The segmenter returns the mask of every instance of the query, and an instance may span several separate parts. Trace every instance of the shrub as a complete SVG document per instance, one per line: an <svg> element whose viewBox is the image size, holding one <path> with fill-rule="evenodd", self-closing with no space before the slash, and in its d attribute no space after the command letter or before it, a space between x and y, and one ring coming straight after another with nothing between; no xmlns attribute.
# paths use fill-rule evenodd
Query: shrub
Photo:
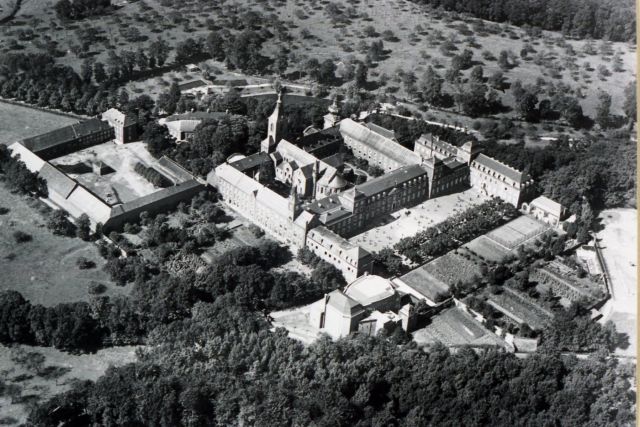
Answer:
<svg viewBox="0 0 640 427"><path fill-rule="evenodd" d="M18 243L22 243L27 242L32 240L32 236L24 232L20 231L15 231L13 234L14 240Z"/></svg>
<svg viewBox="0 0 640 427"><path fill-rule="evenodd" d="M100 295L107 291L107 286L101 283L97 282L91 282L88 286L88 290L89 294L94 295Z"/></svg>
<svg viewBox="0 0 640 427"><path fill-rule="evenodd" d="M96 265L95 262L84 257L79 257L76 261L76 266L77 264L78 268L82 270L87 269L95 268Z"/></svg>

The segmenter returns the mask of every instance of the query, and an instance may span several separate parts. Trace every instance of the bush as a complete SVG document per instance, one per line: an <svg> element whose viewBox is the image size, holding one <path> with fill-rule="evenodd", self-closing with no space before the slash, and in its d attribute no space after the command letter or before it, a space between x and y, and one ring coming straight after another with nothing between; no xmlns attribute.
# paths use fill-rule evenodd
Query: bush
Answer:
<svg viewBox="0 0 640 427"><path fill-rule="evenodd" d="M76 261L76 266L77 264L78 268L82 270L87 269L95 268L96 266L95 262L84 257L79 257Z"/></svg>
<svg viewBox="0 0 640 427"><path fill-rule="evenodd" d="M97 282L91 282L88 286L88 290L89 294L94 295L100 295L107 291L107 286L101 283Z"/></svg>
<svg viewBox="0 0 640 427"><path fill-rule="evenodd" d="M4 207L0 207L0 215L4 215L8 213L11 210L8 208Z"/></svg>
<svg viewBox="0 0 640 427"><path fill-rule="evenodd" d="M72 236L74 231L74 227L69 221L68 216L68 212L61 210L53 210L50 215L49 220L46 227L52 230L53 234L65 236Z"/></svg>
<svg viewBox="0 0 640 427"><path fill-rule="evenodd" d="M20 231L16 231L13 233L13 237L17 244L18 243L22 243L27 242L32 240L32 236L24 232Z"/></svg>

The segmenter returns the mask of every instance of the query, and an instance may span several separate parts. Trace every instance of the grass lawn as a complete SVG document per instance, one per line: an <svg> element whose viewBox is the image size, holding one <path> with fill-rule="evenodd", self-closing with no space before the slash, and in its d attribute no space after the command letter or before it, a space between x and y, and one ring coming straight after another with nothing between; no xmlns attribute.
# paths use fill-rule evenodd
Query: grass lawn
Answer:
<svg viewBox="0 0 640 427"><path fill-rule="evenodd" d="M38 202L32 199L10 193L3 184L0 184L0 206L10 209L8 213L0 216L0 264L2 264L2 274L0 278L0 290L17 290L33 303L49 306L64 302L85 301L89 299L88 286L91 281L105 284L108 289L105 295L123 294L129 292L129 287L119 287L111 282L106 272L101 269L105 261L101 258L95 245L77 238L55 236L45 227L46 219L37 209ZM76 265L76 259L82 256L97 263L95 269L80 270ZM32 236L32 241L17 244L12 234L16 231L22 231Z"/></svg>
<svg viewBox="0 0 640 427"><path fill-rule="evenodd" d="M38 135L71 124L79 122L72 118L16 105L0 102L0 144L8 145L16 141L21 139Z"/></svg>
<svg viewBox="0 0 640 427"><path fill-rule="evenodd" d="M75 380L97 380L111 366L119 366L136 361L135 351L136 347L132 346L114 347L101 350L93 354L73 355L48 347L34 347L22 345L14 346L10 348L0 345L0 377L13 391L0 394L0 425L18 425L25 422L28 412L27 408L29 403L41 402L69 389ZM34 352L44 356L44 362L40 366L34 365L28 365L18 362L18 357Z"/></svg>

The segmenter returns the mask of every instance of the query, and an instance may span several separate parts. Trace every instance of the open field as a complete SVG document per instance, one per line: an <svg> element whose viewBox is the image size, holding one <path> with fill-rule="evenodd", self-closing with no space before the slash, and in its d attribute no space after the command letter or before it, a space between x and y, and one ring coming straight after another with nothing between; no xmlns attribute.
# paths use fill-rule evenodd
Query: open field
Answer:
<svg viewBox="0 0 640 427"><path fill-rule="evenodd" d="M461 309L456 307L452 307L443 311L431 319L431 323L425 327L413 332L413 338L419 346L428 346L434 344L438 341L447 346L463 346L467 345L476 346L494 346L505 347L505 342L487 329L470 315Z"/></svg>
<svg viewBox="0 0 640 427"><path fill-rule="evenodd" d="M274 328L282 327L288 330L290 337L298 340L305 344L312 344L319 336L321 331L309 324L309 314L313 303L305 306L287 310L272 312L269 314L273 319L272 324Z"/></svg>
<svg viewBox="0 0 640 427"><path fill-rule="evenodd" d="M149 166L157 161L146 150L144 143L138 142L121 145L112 141L94 146L55 159L50 162L72 177L77 180L110 204L125 203L147 195L160 190L135 171L134 167L137 162ZM92 172L91 164L97 161L109 166L114 172L101 176Z"/></svg>
<svg viewBox="0 0 640 427"><path fill-rule="evenodd" d="M68 117L16 105L0 102L0 144L8 145L21 139L38 135L70 124L77 123L78 120Z"/></svg>
<svg viewBox="0 0 640 427"><path fill-rule="evenodd" d="M626 349L618 349L616 353L635 357L637 348L637 209L613 209L603 211L600 215L604 229L598 232L597 235L609 276L611 287L611 298L602 309L604 315L602 321L612 320L618 331L629 336L630 346Z"/></svg>
<svg viewBox="0 0 640 427"><path fill-rule="evenodd" d="M136 361L135 351L137 347L131 346L116 347L100 350L93 354L73 355L48 347L36 347L20 345L11 348L0 345L0 376L7 386L15 389L15 398L7 393L0 394L0 425L17 425L26 421L28 403L41 402L57 394L69 390L75 380L87 380L96 381L111 366L119 366ZM44 356L44 363L40 366L33 366L22 364L17 362L19 356L34 352Z"/></svg>
<svg viewBox="0 0 640 427"><path fill-rule="evenodd" d="M387 247L391 247L403 238L415 235L418 232L441 222L452 215L463 211L470 207L481 203L487 199L472 188L459 193L444 196L428 200L414 207L397 211L391 214L384 224L355 236L349 239L352 243L357 244L371 252L376 252Z"/></svg>
<svg viewBox="0 0 640 427"><path fill-rule="evenodd" d="M95 245L76 238L55 236L45 227L46 218L38 212L35 206L38 202L28 198L11 193L0 183L0 206L11 209L8 213L0 216L0 263L2 267L2 274L0 278L0 290L17 290L33 303L49 306L64 302L85 301L89 299L87 289L90 282L104 283L108 289L105 295L127 293L130 287L119 287L114 285L102 268L105 262L100 256ZM80 255L96 263L96 268L81 271L76 265L76 260ZM15 231L22 231L32 236L32 241L17 244L12 236Z"/></svg>

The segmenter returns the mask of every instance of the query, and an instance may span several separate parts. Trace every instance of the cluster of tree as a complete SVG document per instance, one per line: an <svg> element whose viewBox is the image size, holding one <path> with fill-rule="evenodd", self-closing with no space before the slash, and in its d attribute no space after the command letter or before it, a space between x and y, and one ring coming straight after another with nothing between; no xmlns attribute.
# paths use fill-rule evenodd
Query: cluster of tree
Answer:
<svg viewBox="0 0 640 427"><path fill-rule="evenodd" d="M587 125L588 121L584 115L582 108L578 100L574 97L561 90L556 91L550 99L546 99L538 100L539 90L538 86L528 85L523 87L522 83L519 80L514 82L511 88L515 102L515 110L523 120L534 122L541 120L554 120L561 118L574 128L579 128ZM609 118L609 110L607 106L606 112L599 112L600 120L607 120L607 125ZM606 119L601 117L606 115Z"/></svg>
<svg viewBox="0 0 640 427"><path fill-rule="evenodd" d="M512 205L497 198L494 198L483 203L472 207L447 219L436 226L431 227L412 236L401 239L394 247L397 252L416 263L423 263L431 258L440 256L518 216L518 210Z"/></svg>
<svg viewBox="0 0 640 427"><path fill-rule="evenodd" d="M53 426L62 424L139 425L305 425L310 423L348 425L526 425L621 425L633 422L634 395L630 388L634 368L618 364L617 359L600 357L583 360L550 352L523 358L493 350L478 352L464 348L452 353L442 345L436 345L427 352L417 350L414 343L404 343L395 336L381 337L357 336L334 342L325 337L307 347L287 337L282 329L270 333L261 315L236 305L226 295L210 303L197 303L191 317L158 327L151 335L149 347L135 363L107 370L106 374L95 382L79 382L68 392L56 396L33 409L28 420L34 425Z"/></svg>
<svg viewBox="0 0 640 427"><path fill-rule="evenodd" d="M584 38L608 39L614 41L632 41L635 36L635 24L634 3L629 0L622 1L614 0L599 1L595 0L568 0L562 1L544 0L534 3L524 0L413 0L417 3L441 7L446 10L469 14L478 18L498 22L507 22L516 26L537 27L545 30L560 31L573 37Z"/></svg>
<svg viewBox="0 0 640 427"><path fill-rule="evenodd" d="M93 317L88 303L82 302L62 304L52 307L45 307L41 305L33 305L22 297L20 293L13 291L5 291L0 294L0 343L20 343L33 345L50 346L65 350L92 350L98 347L104 334L100 327L99 322Z"/></svg>
<svg viewBox="0 0 640 427"><path fill-rule="evenodd" d="M37 174L30 171L21 160L19 156L13 157L10 149L5 145L0 145L0 173L2 173L6 182L10 188L23 194L34 195L38 197L47 197L48 193L46 181Z"/></svg>
<svg viewBox="0 0 640 427"><path fill-rule="evenodd" d="M58 0L54 6L54 9L58 18L59 19L64 21L69 20L77 20L92 16L98 16L111 12L111 0Z"/></svg>
<svg viewBox="0 0 640 427"><path fill-rule="evenodd" d="M143 177L152 184L157 187L166 187L171 186L172 183L162 174L152 167L148 167L141 163L137 162L134 167L135 172L136 172Z"/></svg>
<svg viewBox="0 0 640 427"><path fill-rule="evenodd" d="M471 140L477 139L470 134L447 127L429 124L421 120L409 120L395 116L383 114L371 114L367 119L376 124L385 128L393 130L398 141L404 146L413 150L413 143L423 134L430 134L457 146L461 145Z"/></svg>
<svg viewBox="0 0 640 427"><path fill-rule="evenodd" d="M15 99L44 108L50 108L93 116L113 107L122 108L139 115L142 123L146 123L154 106L153 100L145 94L130 101L125 91L118 93L116 85L105 80L101 82L99 87L92 84L90 75L81 77L70 67L56 64L54 58L47 54L33 53L11 53L0 56L0 96L7 99Z"/></svg>
<svg viewBox="0 0 640 427"><path fill-rule="evenodd" d="M569 141L565 137L544 148L525 147L524 142L507 145L488 140L484 141L485 153L518 169L526 171L539 185L544 194L567 207L574 213L578 213L584 198L595 209L619 207L633 203L636 179L635 170L636 155L635 144L627 139L613 138L606 141L588 141L588 147L576 148L578 141Z"/></svg>

